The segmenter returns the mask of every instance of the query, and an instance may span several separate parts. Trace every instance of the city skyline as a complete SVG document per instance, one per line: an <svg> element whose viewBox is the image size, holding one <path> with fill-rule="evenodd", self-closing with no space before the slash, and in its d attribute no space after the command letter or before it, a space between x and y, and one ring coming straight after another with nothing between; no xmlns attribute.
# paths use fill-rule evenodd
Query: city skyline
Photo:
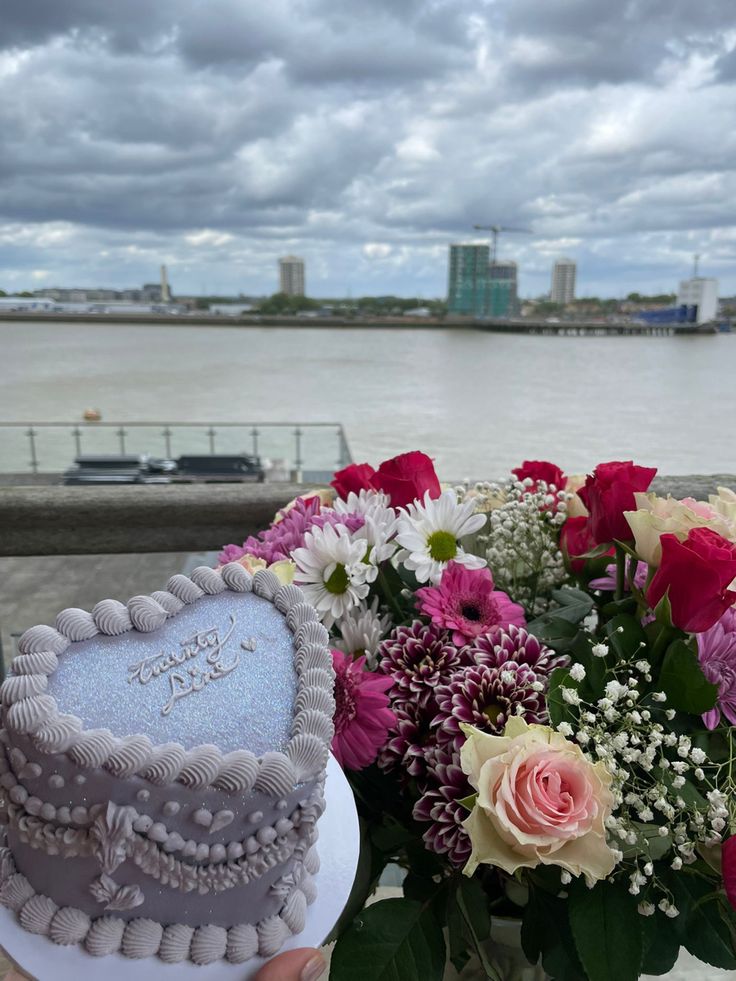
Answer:
<svg viewBox="0 0 736 981"><path fill-rule="evenodd" d="M0 47L0 286L9 291L87 280L118 288L150 279L150 269L165 262L179 291L191 294L261 293L280 255L300 254L309 266L309 293L318 296L394 294L434 297L445 294L447 246L471 236L474 224L530 228L532 235L500 237L498 259L519 265L519 294L533 297L549 290L549 266L556 256L575 255L583 293L611 297L622 287L644 293L670 292L690 273L693 253L700 253L702 274L718 278L724 295L736 293L735 155L736 43L729 0L627 5L626 16L604 0L507 0L478 4L468 0L336 5L314 0L296 10L296 0L276 0L262 10L231 0L213 0L206 10L192 0L163 0L159 3L30 5L6 0Z"/></svg>

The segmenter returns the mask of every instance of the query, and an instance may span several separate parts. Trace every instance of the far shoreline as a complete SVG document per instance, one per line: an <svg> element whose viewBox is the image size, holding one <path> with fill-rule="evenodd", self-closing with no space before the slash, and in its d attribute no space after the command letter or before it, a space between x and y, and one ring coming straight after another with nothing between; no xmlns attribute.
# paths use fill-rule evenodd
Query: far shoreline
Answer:
<svg viewBox="0 0 736 981"><path fill-rule="evenodd" d="M111 313L73 314L57 312L26 311L0 311L0 324L46 323L103 325L189 327L225 327L231 329L277 328L299 329L438 331L478 331L512 335L584 336L647 336L714 335L719 332L715 324L691 325L666 324L662 325L563 321L551 323L544 320L506 321L477 321L470 318L371 318L352 319L319 317L283 317L268 315L229 317L206 314L191 316L159 314Z"/></svg>

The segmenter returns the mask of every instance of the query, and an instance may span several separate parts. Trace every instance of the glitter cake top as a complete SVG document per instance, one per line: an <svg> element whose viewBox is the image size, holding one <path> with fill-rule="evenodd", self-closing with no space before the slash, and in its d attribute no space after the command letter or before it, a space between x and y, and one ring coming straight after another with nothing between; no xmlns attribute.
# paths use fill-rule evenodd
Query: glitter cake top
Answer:
<svg viewBox="0 0 736 981"><path fill-rule="evenodd" d="M292 724L297 679L294 664L294 639L283 616L270 601L251 593L224 592L214 596L205 596L151 633L130 632L119 637L99 635L71 646L60 660L58 668L49 679L48 693L56 699L60 712L78 716L86 729L106 728L119 737L143 733L154 743L179 742L186 750L201 743L217 745L224 753L245 747L256 755L286 748Z"/></svg>

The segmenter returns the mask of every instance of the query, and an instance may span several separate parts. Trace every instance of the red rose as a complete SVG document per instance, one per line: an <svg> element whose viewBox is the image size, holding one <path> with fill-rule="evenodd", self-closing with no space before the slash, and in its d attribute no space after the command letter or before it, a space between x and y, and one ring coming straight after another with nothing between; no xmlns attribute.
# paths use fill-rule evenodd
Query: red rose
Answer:
<svg viewBox="0 0 736 981"><path fill-rule="evenodd" d="M686 632L701 632L710 628L736 600L736 592L727 589L736 576L736 546L711 529L695 528L690 531L685 542L680 542L676 535L667 533L661 536L662 556L660 565L647 591L646 598L653 609L666 593L669 599L673 624Z"/></svg>
<svg viewBox="0 0 736 981"><path fill-rule="evenodd" d="M722 863L722 874L724 886L728 900L732 907L736 908L736 836L731 836L723 843L721 851Z"/></svg>
<svg viewBox="0 0 736 981"><path fill-rule="evenodd" d="M422 499L428 490L431 498L438 498L442 491L431 458L418 450L399 455L380 464L378 471L372 476L372 486L376 489L384 492L389 495L391 504L394 508L404 507L418 499Z"/></svg>
<svg viewBox="0 0 736 981"><path fill-rule="evenodd" d="M632 461L603 463L598 465L578 493L589 513L592 533L596 545L619 540L630 540L634 536L622 512L637 509L633 493L646 491L656 473L656 468L635 466Z"/></svg>
<svg viewBox="0 0 736 981"><path fill-rule="evenodd" d="M573 573L579 573L583 571L585 564L585 559L576 557L581 556L591 551L596 545L591 531L589 518L584 516L568 517L562 527L560 535L560 548ZM608 554L612 554L615 550L611 549Z"/></svg>
<svg viewBox="0 0 736 981"><path fill-rule="evenodd" d="M533 481L532 491L536 491L539 481L545 482L548 486L553 484L558 491L565 489L566 479L561 469L551 462L545 461L524 461L521 466L516 468L511 471L516 477L518 481L523 482L527 477Z"/></svg>
<svg viewBox="0 0 736 981"><path fill-rule="evenodd" d="M358 493L363 489L372 489L371 479L376 471L367 463L351 464L335 473L331 484L340 498L346 499L350 492Z"/></svg>

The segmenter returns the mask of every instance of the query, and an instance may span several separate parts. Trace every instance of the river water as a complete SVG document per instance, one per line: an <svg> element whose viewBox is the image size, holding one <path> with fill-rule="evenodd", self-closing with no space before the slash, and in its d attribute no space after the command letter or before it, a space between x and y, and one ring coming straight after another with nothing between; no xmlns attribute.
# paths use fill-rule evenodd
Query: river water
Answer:
<svg viewBox="0 0 736 981"><path fill-rule="evenodd" d="M79 421L85 407L98 407L106 421L333 421L343 423L354 459L376 462L407 449L421 448L435 457L439 473L448 479L499 475L525 458L551 459L570 472L587 470L602 460L633 458L669 474L736 472L733 429L736 416L736 337L725 335L694 337L603 337L507 336L458 328L436 330L235 328L210 326L0 323L0 421ZM28 453L19 430L12 437L0 430L1 470L24 466ZM316 448L312 466L331 466L338 453ZM288 455L288 449L261 444L262 452ZM64 459L70 463L73 452L65 430Z"/></svg>

